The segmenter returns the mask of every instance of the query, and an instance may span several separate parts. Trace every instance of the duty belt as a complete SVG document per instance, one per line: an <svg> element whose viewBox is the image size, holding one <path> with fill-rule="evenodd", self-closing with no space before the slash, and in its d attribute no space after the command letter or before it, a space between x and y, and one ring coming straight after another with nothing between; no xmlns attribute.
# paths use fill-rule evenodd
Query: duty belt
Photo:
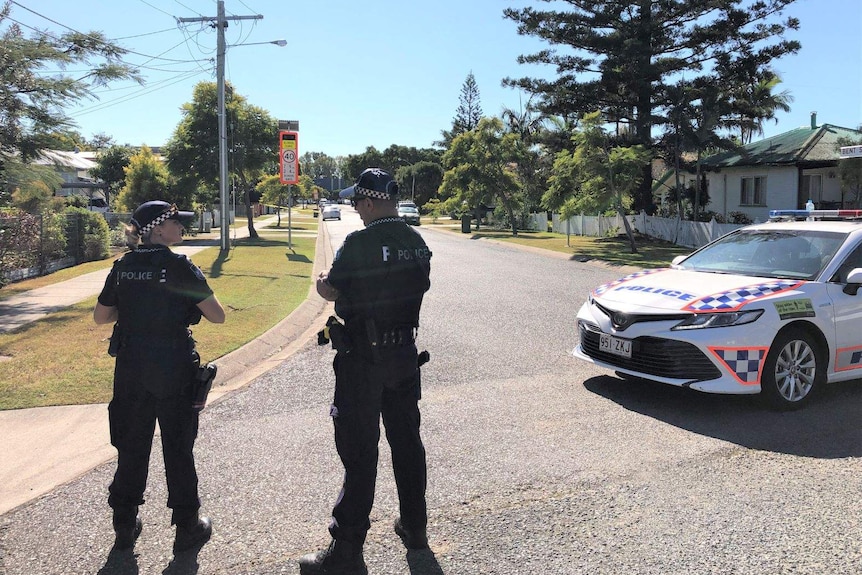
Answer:
<svg viewBox="0 0 862 575"><path fill-rule="evenodd" d="M395 347L415 343L417 328L409 326L404 327L398 327L383 331L378 334L378 344L382 347Z"/></svg>

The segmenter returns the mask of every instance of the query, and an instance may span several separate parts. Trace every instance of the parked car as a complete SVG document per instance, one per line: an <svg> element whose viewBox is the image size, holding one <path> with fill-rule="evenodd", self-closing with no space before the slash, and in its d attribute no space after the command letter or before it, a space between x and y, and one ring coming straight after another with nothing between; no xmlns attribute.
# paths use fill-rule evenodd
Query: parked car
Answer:
<svg viewBox="0 0 862 575"><path fill-rule="evenodd" d="M327 204L322 207L321 215L321 219L324 221L328 219L334 219L341 220L341 212L340 207L336 204Z"/></svg>
<svg viewBox="0 0 862 575"><path fill-rule="evenodd" d="M420 225L420 214L418 210L415 206L403 205L398 205L398 216L405 220L408 224L415 225Z"/></svg>
<svg viewBox="0 0 862 575"><path fill-rule="evenodd" d="M862 210L771 211L771 221L734 230L689 255L677 257L669 268L642 270L594 289L577 314L579 342L573 352L576 357L615 371L620 377L645 379L706 392L736 394L759 394L779 410L803 407L824 384L862 377L862 330L859 326L862 308Z"/></svg>

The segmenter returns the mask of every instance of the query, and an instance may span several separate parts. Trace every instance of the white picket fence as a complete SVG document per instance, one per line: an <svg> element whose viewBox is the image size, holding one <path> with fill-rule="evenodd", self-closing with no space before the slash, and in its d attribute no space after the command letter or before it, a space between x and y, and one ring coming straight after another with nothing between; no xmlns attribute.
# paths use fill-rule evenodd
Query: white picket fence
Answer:
<svg viewBox="0 0 862 575"><path fill-rule="evenodd" d="M642 211L639 215L626 216L632 228L643 235L668 241L686 247L697 248L729 232L742 226L738 224L720 224L713 219L709 222L700 222L651 216ZM557 214L552 214L551 231L564 234L600 237L624 233L625 229L621 216L588 216L583 214L564 220ZM535 230L548 230L548 218L545 212L530 215Z"/></svg>

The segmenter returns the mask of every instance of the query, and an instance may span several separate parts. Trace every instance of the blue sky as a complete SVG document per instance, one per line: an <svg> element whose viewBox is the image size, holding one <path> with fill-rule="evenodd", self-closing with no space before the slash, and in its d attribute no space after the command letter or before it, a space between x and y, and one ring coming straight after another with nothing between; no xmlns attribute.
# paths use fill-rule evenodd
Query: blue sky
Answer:
<svg viewBox="0 0 862 575"><path fill-rule="evenodd" d="M547 47L536 39L518 36L515 23L502 17L503 8L530 5L525 0L314 0L225 0L227 16L263 15L262 19L231 22L226 34L227 45L261 43L227 48L226 77L240 94L278 119L300 121L300 153L313 150L334 156L360 153L369 145L382 150L393 144L430 148L444 129L450 129L464 80L472 70L477 82L484 114L498 116L505 107L518 110L528 96L501 84L502 77L551 76L551 68L519 65L516 57ZM215 80L216 32L199 24L178 25L175 19L217 15L216 0L16 0L11 17L26 25L58 33L64 26L80 31L100 30L130 51L125 60L143 67L147 85L115 84L99 92L99 99L68 110L85 138L104 132L121 144L163 146L180 120L180 106L190 100L195 83ZM792 110L765 126L767 137L810 123L810 113L816 110L818 122L857 128L862 122L862 3L858 0L797 0L787 12L801 19L801 31L788 35L803 43L799 54L774 63L793 99ZM287 41L285 48L265 43L282 39Z"/></svg>

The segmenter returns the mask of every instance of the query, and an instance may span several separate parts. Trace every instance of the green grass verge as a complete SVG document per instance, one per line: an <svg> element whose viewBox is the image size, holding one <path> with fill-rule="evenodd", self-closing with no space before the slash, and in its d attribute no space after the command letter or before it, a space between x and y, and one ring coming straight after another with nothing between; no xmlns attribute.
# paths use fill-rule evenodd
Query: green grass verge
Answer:
<svg viewBox="0 0 862 575"><path fill-rule="evenodd" d="M613 266L633 266L645 268L667 267L675 256L691 253L692 249L637 234L635 242L637 253L632 253L629 241L624 235L620 236L600 238L572 235L568 237L563 233L519 231L517 236L512 236L511 231L498 231L489 229L481 230L463 236L473 238L486 238L569 254L576 260L584 262L594 260ZM461 234L460 228L445 227L447 231Z"/></svg>
<svg viewBox="0 0 862 575"><path fill-rule="evenodd" d="M225 324L211 324L204 320L193 329L203 361L209 361L225 355L267 331L291 312L306 298L310 287L316 238L293 236L293 249L287 247L287 232L259 229L260 239L240 239L224 258L217 246L193 255L193 260L205 273L211 286L226 309L227 315ZM108 402L111 396L114 360L106 352L112 325L96 325L91 318L97 298L93 297L7 334L0 334L0 410L56 405L71 405Z"/></svg>

